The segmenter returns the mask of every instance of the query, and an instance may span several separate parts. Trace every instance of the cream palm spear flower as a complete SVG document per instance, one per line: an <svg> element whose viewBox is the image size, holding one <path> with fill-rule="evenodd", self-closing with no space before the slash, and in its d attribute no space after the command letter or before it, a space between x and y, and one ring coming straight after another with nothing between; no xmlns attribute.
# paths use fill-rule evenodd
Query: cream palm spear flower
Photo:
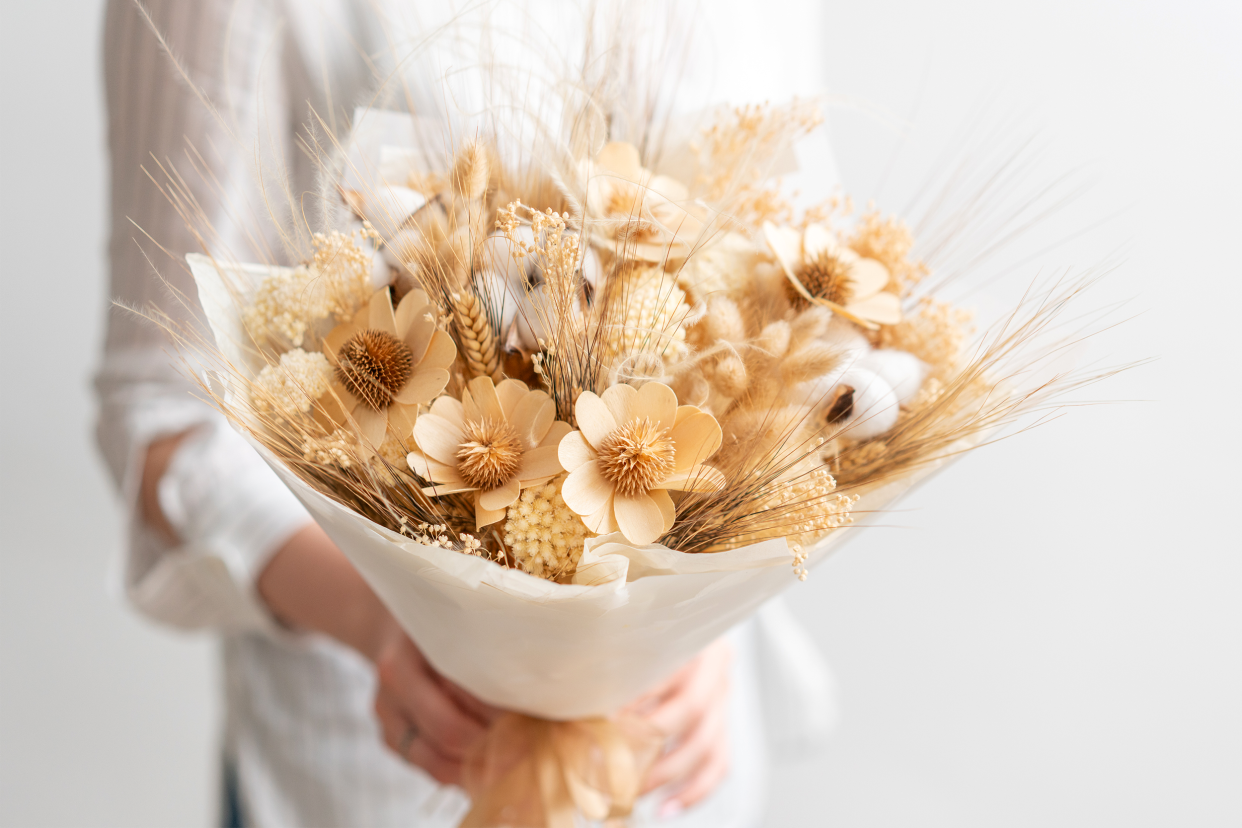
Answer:
<svg viewBox="0 0 1242 828"><path fill-rule="evenodd" d="M779 262L795 293L802 301L823 305L838 314L866 328L874 330L880 325L892 325L901 322L900 300L896 295L884 290L890 278L887 268L877 260L862 257L848 247L841 245L827 228L819 224L810 224L802 234L790 227L778 227L765 222L763 229L766 240Z"/></svg>
<svg viewBox="0 0 1242 828"><path fill-rule="evenodd" d="M579 429L560 441L559 458L569 475L562 486L562 497L571 510L581 516L590 530L602 534L619 531L632 543L643 545L652 543L672 527L676 511L669 490L717 491L726 483L722 472L703 463L721 446L722 432L714 417L690 405L677 406L676 394L666 385L650 381L639 390L625 384L608 387L601 396L583 391L574 406Z"/></svg>
<svg viewBox="0 0 1242 828"><path fill-rule="evenodd" d="M329 432L353 420L364 438L364 449L374 451L382 444L390 422L397 433L405 435L413 424L418 405L434 399L447 384L456 349L450 336L436 327L433 309L422 290L409 291L394 311L387 286L373 294L370 300L347 322L334 328L325 338L323 350L334 370L334 379L327 393L320 397L316 417Z"/></svg>
<svg viewBox="0 0 1242 828"><path fill-rule="evenodd" d="M430 496L470 492L474 495L477 529L505 518L505 509L517 501L522 489L543 484L562 471L556 445L571 430L568 424L555 420L555 404L544 390L530 390L522 381L507 379L495 385L489 376L472 379L463 392L461 402L445 395L434 402L428 412L417 417L412 434L417 447L406 459L414 473L434 484L423 491Z"/></svg>

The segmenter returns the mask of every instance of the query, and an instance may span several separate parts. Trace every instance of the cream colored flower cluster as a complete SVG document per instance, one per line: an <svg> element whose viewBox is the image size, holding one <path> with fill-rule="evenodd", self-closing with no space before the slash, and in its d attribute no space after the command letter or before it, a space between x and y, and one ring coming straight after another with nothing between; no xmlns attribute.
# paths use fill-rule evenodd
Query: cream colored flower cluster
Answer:
<svg viewBox="0 0 1242 828"><path fill-rule="evenodd" d="M518 500L507 509L507 518L504 524L504 540L516 564L529 574L554 579L560 575L573 573L582 554L585 539L592 536L580 517L570 510L561 495L563 477L539 487L524 490Z"/></svg>
<svg viewBox="0 0 1242 828"><path fill-rule="evenodd" d="M325 356L317 351L309 353L298 347L280 355L279 364L265 366L256 377L252 391L254 409L261 414L270 414L285 419L310 412L315 399L327 391L332 377L332 369Z"/></svg>

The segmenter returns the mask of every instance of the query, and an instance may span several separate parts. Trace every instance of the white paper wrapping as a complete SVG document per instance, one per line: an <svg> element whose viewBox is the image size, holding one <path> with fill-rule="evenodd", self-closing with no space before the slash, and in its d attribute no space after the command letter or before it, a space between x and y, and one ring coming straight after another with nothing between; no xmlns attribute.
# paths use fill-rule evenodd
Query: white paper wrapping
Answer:
<svg viewBox="0 0 1242 828"><path fill-rule="evenodd" d="M473 556L417 543L377 525L303 483L271 453L256 443L258 450L370 584L438 671L487 703L558 721L611 714L660 680L785 588L797 584L791 551L784 539L769 540L734 550L710 554L686 554L657 545L634 548L616 534L588 540L574 584L556 584ZM247 265L228 269L228 285L209 259L193 255L189 259L217 345L237 370L257 371L254 350L245 345L238 301L247 302L264 268ZM934 469L931 465L864 495L857 507L865 523ZM815 565L858 530L837 530L812 550L808 563ZM246 397L241 389L226 388L226 399L238 404Z"/></svg>

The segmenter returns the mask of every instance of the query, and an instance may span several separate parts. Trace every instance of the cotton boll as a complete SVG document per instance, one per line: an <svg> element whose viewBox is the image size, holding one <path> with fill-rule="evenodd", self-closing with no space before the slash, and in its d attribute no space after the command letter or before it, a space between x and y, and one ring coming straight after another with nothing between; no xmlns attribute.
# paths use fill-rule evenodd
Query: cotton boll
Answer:
<svg viewBox="0 0 1242 828"><path fill-rule="evenodd" d="M884 380L893 390L900 404L907 404L919 391L930 370L928 365L910 353L894 349L879 349L873 351L860 360L859 367L872 371Z"/></svg>
<svg viewBox="0 0 1242 828"><path fill-rule="evenodd" d="M841 354L842 365L856 364L872 351L869 340L852 324L835 316L820 339L838 350Z"/></svg>
<svg viewBox="0 0 1242 828"><path fill-rule="evenodd" d="M525 291L520 285L512 285L501 275L491 271L484 271L474 276L476 292L492 310L499 310L501 339L513 323L517 315L519 304L519 298Z"/></svg>
<svg viewBox="0 0 1242 828"><path fill-rule="evenodd" d="M520 288L525 285L532 286L538 281L538 270L531 256L517 257L521 247L517 246L503 233L494 233L484 241L482 255L482 267L495 273L503 275L511 284ZM534 236L530 226L522 225L515 229L516 238L528 246L534 246Z"/></svg>
<svg viewBox="0 0 1242 828"><path fill-rule="evenodd" d="M396 229L411 215L426 203L425 197L416 191L407 187L380 182L371 190L361 193L361 208L363 216L382 232Z"/></svg>
<svg viewBox="0 0 1242 828"><path fill-rule="evenodd" d="M840 374L839 384L853 389L852 405L847 417L835 424L838 435L854 440L863 440L878 436L890 430L896 423L899 413L898 399L891 386L875 373L859 366L852 366Z"/></svg>
<svg viewBox="0 0 1242 828"><path fill-rule="evenodd" d="M515 330L521 347L528 351L542 350L539 340L548 340L548 330L545 323L549 321L555 323L555 311L552 307L543 287L539 286L524 292L518 296ZM576 303L572 307L573 316L578 317L582 312Z"/></svg>
<svg viewBox="0 0 1242 828"><path fill-rule="evenodd" d="M587 246L582 259L581 270L584 281L591 286L593 292L600 288L600 283L603 276L603 268L598 253L594 248Z"/></svg>
<svg viewBox="0 0 1242 828"><path fill-rule="evenodd" d="M419 232L409 227L398 232L390 238L386 240L381 250L382 257L389 266L405 272L412 272L407 262L412 264L415 260L414 253L423 243Z"/></svg>

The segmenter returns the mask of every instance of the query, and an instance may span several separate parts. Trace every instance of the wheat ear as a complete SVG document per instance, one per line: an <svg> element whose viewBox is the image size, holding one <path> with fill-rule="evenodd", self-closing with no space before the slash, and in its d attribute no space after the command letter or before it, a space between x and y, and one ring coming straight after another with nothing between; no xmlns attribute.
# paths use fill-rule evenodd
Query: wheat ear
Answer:
<svg viewBox="0 0 1242 828"><path fill-rule="evenodd" d="M469 372L474 376L487 376L497 383L503 378L500 368L500 353L495 335L482 301L474 293L454 294L454 305L458 319L458 328L462 352Z"/></svg>

